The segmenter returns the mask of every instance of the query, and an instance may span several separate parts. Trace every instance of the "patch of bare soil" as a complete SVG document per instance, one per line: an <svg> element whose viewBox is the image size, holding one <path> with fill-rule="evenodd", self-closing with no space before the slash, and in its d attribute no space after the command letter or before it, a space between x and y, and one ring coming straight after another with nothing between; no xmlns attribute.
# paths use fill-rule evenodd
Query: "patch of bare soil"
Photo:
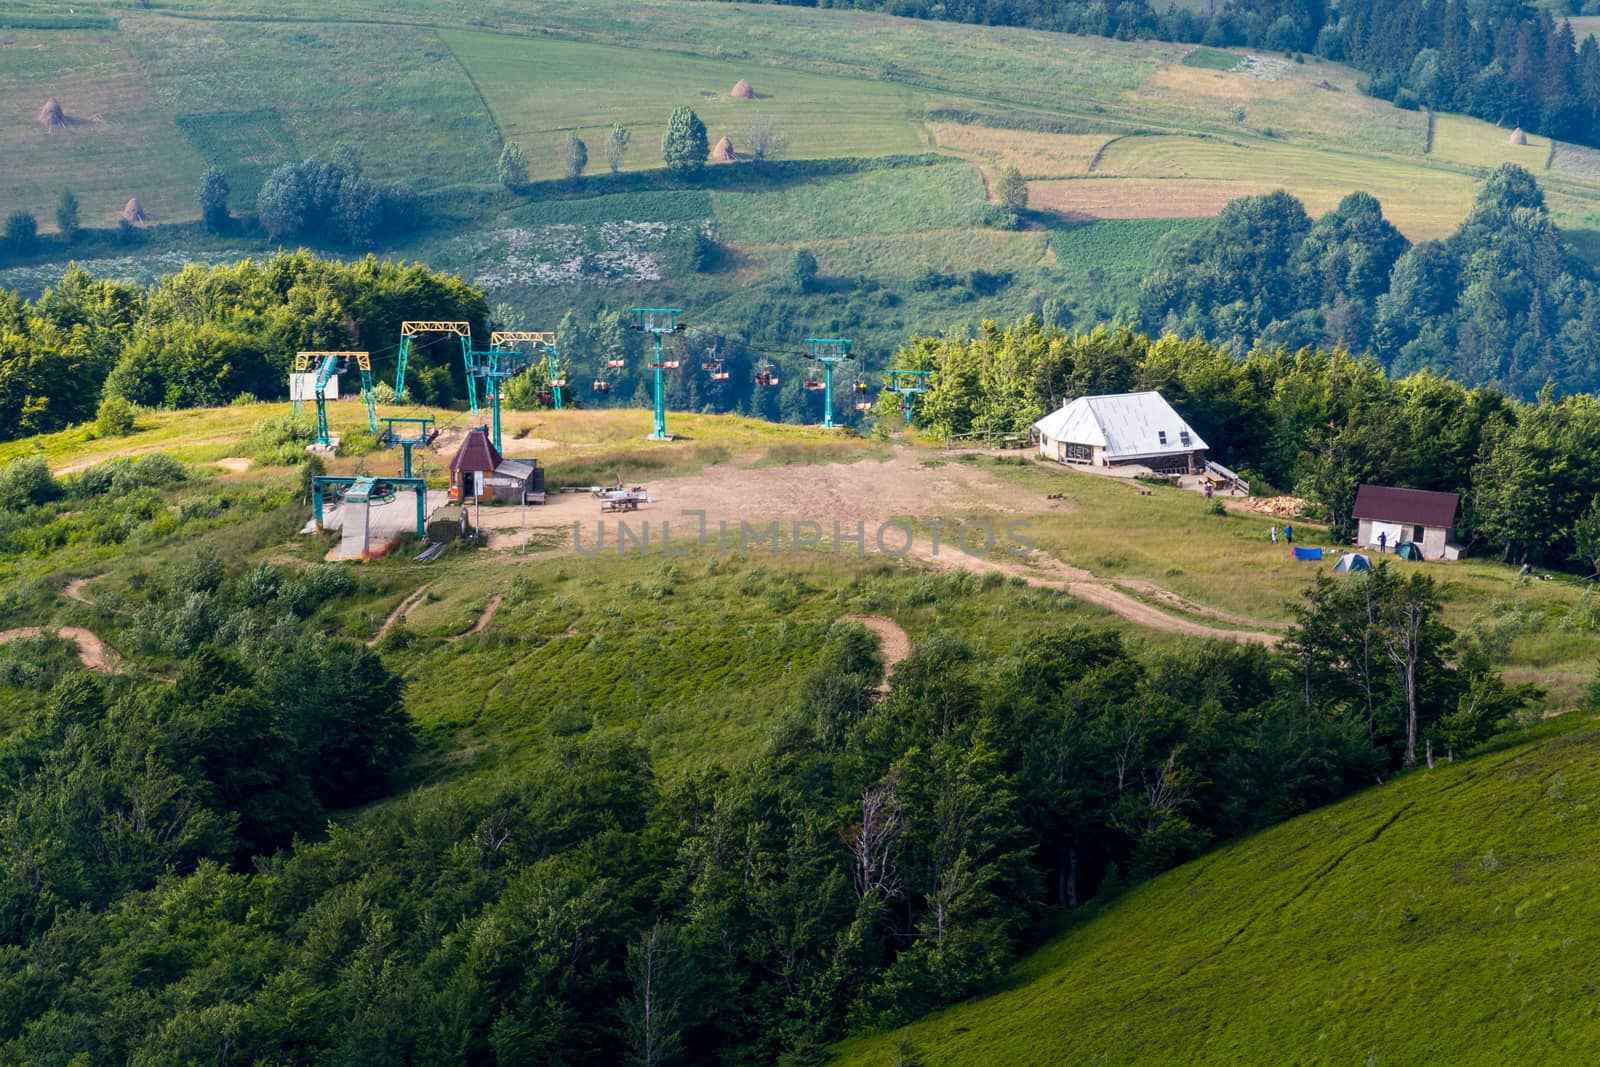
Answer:
<svg viewBox="0 0 1600 1067"><path fill-rule="evenodd" d="M876 538L881 525L896 517L923 521L977 514L1026 515L1042 511L1038 494L995 477L991 471L959 463L925 465L926 456L902 449L886 460L866 459L849 463L750 468L715 467L698 474L657 480L647 485L653 502L625 515L601 514L599 501L586 493L552 494L547 504L527 508L528 528L579 537L583 552L617 551L617 521L625 522L635 537L648 533L650 551L660 551L667 535L675 546L686 547L698 540L703 518L706 542L736 551L743 523L762 535L769 523L777 522L787 541L795 522L817 524L824 539L832 542L836 524L843 537L856 538L864 529L867 553L881 550ZM1023 558L969 555L950 542L955 533L947 527L937 552L926 529L918 532L909 553L933 566L1015 576L1034 586L1059 589L1140 625L1196 637L1275 646L1274 625L1199 604L1147 580L1103 578L1037 551ZM490 548L516 548L520 543L521 508L483 508L480 521L488 533ZM883 547L897 553L905 543L903 530L887 528ZM1230 624L1221 628L1166 613L1147 599L1188 615ZM569 540L560 552L574 551ZM858 552L852 543L842 550Z"/></svg>
<svg viewBox="0 0 1600 1067"><path fill-rule="evenodd" d="M503 599L502 594L494 594L488 602L484 610L472 627L457 635L457 639L475 634L481 633L489 624Z"/></svg>
<svg viewBox="0 0 1600 1067"><path fill-rule="evenodd" d="M84 589L91 583L105 576L104 573L90 576L77 578L69 581L63 589L63 595L67 598L88 605L94 605L84 593Z"/></svg>
<svg viewBox="0 0 1600 1067"><path fill-rule="evenodd" d="M54 630L58 635L73 642L77 647L79 660L85 668L111 674L120 672L120 654L91 631L82 627L64 626ZM45 631L38 627L21 627L0 632L0 645L16 639L36 637Z"/></svg>

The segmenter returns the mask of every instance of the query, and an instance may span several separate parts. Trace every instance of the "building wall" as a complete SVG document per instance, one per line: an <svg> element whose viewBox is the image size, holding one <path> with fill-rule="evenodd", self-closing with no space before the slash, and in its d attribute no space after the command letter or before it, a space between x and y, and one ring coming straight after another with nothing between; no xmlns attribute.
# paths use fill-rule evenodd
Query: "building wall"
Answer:
<svg viewBox="0 0 1600 1067"><path fill-rule="evenodd" d="M1447 555L1446 548L1449 541L1451 532L1449 528L1425 525L1423 538L1417 542L1425 559L1433 560L1444 559ZM1357 543L1360 547L1378 549L1376 538L1373 529L1375 520L1364 518L1358 520ZM1386 545L1386 552L1393 553L1397 546L1392 543ZM1414 524L1402 524L1409 532Z"/></svg>
<svg viewBox="0 0 1600 1067"><path fill-rule="evenodd" d="M1424 537L1421 543L1424 559L1443 559L1446 554L1446 546L1449 540L1449 529L1441 527L1424 527Z"/></svg>

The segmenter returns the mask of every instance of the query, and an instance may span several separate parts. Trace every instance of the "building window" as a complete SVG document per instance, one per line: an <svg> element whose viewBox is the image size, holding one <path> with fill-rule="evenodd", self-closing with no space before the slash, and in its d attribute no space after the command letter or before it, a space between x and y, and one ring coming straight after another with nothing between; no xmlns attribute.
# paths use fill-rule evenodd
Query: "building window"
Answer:
<svg viewBox="0 0 1600 1067"><path fill-rule="evenodd" d="M1180 441L1182 445L1186 447L1192 444L1191 434L1186 430L1183 431L1180 431Z"/></svg>
<svg viewBox="0 0 1600 1067"><path fill-rule="evenodd" d="M1084 444L1075 444L1069 443L1065 446L1065 455L1068 461L1088 462L1092 460L1092 446Z"/></svg>
<svg viewBox="0 0 1600 1067"><path fill-rule="evenodd" d="M1158 431L1158 435L1159 443L1164 446L1167 444L1167 435L1165 431Z"/></svg>
<svg viewBox="0 0 1600 1067"><path fill-rule="evenodd" d="M1414 527L1413 536L1413 540L1419 544L1424 541L1425 530L1423 526L1418 525Z"/></svg>

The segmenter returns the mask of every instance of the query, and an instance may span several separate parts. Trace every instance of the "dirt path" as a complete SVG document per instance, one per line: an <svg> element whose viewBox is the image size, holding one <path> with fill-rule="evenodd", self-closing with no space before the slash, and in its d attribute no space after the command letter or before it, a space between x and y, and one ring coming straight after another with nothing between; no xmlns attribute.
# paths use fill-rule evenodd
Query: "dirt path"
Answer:
<svg viewBox="0 0 1600 1067"><path fill-rule="evenodd" d="M77 646L80 663L86 668L110 674L119 673L121 656L91 631L82 627L62 626L53 631L59 636L72 642ZM0 631L0 645L16 639L36 637L45 632L41 627L25 627Z"/></svg>
<svg viewBox="0 0 1600 1067"><path fill-rule="evenodd" d="M90 576L77 578L69 581L63 589L63 595L67 598L93 607L93 602L86 597L83 591L88 584L106 576L103 573Z"/></svg>
<svg viewBox="0 0 1600 1067"><path fill-rule="evenodd" d="M502 594L497 593L490 598L483 612L473 626L460 634L456 635L456 639L480 633L485 629L492 619L502 600Z"/></svg>
<svg viewBox="0 0 1600 1067"><path fill-rule="evenodd" d="M424 595L429 587L429 583L421 586L403 600L389 615L372 638L367 641L367 647L373 647L382 639L393 625L416 605Z"/></svg>
<svg viewBox="0 0 1600 1067"><path fill-rule="evenodd" d="M1062 591L1132 622L1153 629L1205 639L1258 644L1271 648L1279 643L1280 635L1273 633L1215 627L1167 613L1137 598L1110 582L1035 551L1025 562L1008 562L999 558L968 556L960 553L935 555L918 553L920 559L944 569L965 569L979 573L999 573L1009 577L1018 577L1031 586ZM1151 583L1127 583L1134 588L1159 590L1162 600L1180 609L1244 625L1264 626L1268 624L1198 605Z"/></svg>
<svg viewBox="0 0 1600 1067"><path fill-rule="evenodd" d="M1070 499L1052 501L1043 509L1039 496L980 467L951 462L926 466L929 455L901 449L887 459L867 458L851 463L755 468L720 466L700 474L657 480L648 484L654 503L625 518L636 536L649 524L650 551L661 552L663 523L670 523L672 544L694 543L700 522L690 513L703 513L708 545L737 552L741 521L759 529L776 520L788 535L790 521L815 521L830 539L837 520L847 536L855 532L857 522L865 523L868 554L875 552L874 529L895 516L931 517L986 514L1000 519L1040 514L1067 515L1075 509ZM934 566L1019 577L1031 585L1063 591L1139 625L1198 638L1275 646L1282 626L1197 603L1146 579L1105 578L1036 550L1025 558L971 556L950 544L949 532L936 554L925 534L916 539L911 556ZM605 521L604 553L616 553L616 517L600 515L597 502L586 494L553 494L546 505L528 509L529 530L561 531L569 540L576 524L587 553L596 549L596 533ZM520 544L520 509L483 509L491 548L513 548ZM903 534L891 533L887 541L895 549L903 542ZM573 551L570 539L556 555Z"/></svg>
<svg viewBox="0 0 1600 1067"><path fill-rule="evenodd" d="M248 432L231 432L127 448L96 454L53 469L53 474L59 477L80 472L90 467L114 458L135 457L153 452L230 442L241 440L249 436Z"/></svg>
<svg viewBox="0 0 1600 1067"><path fill-rule="evenodd" d="M876 615L844 615L838 621L858 623L874 633L880 638L882 654L885 666L883 679L877 688L879 692L888 692L890 679L898 663L905 659L911 652L911 641L905 630L892 618Z"/></svg>

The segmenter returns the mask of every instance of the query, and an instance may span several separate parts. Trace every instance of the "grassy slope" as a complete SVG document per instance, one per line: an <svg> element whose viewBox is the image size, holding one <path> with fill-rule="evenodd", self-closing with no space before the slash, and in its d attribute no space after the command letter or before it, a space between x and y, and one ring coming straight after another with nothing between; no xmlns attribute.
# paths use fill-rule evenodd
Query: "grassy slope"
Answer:
<svg viewBox="0 0 1600 1067"><path fill-rule="evenodd" d="M1288 620L1290 607L1316 571L1266 541L1266 518L1252 514L1209 515L1199 495L1167 489L1141 497L1130 483L1069 472L1050 464L1019 466L970 457L954 461L980 464L1039 499L1029 535L1042 550L1102 578L1148 581L1208 607L1274 623ZM667 447L642 442L650 415L640 409L505 413L506 448L514 455L535 454L549 470L552 484L593 484L621 471L630 480L658 479L724 465L744 466L843 460L881 454L884 447L821 430L732 417L671 413L670 428L681 437ZM1528 583L1512 568L1487 560L1470 560L1450 567L1426 566L1445 585L1446 619L1454 628L1481 638L1512 679L1544 686L1550 707L1571 707L1578 701L1600 654L1600 600L1589 586L1570 578ZM77 469L110 456L160 449L199 464L248 453L250 429L263 417L287 414L288 404L140 415L139 432L127 439L93 440L84 427L21 442L0 443L0 464L33 452L44 454L56 470ZM493 573L478 572L447 605L422 615L438 633L452 633L469 623L496 588ZM86 544L48 565L0 562L0 580L78 573L120 553ZM332 425L354 447L364 439L364 417L357 403L343 402L329 408ZM399 458L389 451L338 459L336 472L395 470ZM228 481L291 478L290 470L258 468ZM367 634L403 596L397 593L372 621L350 620L355 632ZM442 427L459 430L472 422L464 412L436 412ZM1316 528L1300 525L1299 540L1318 544ZM437 472L441 457L418 456L419 465ZM931 468L953 460L932 452L924 462ZM1066 501L1048 501L1047 493L1066 493ZM1016 515L996 513L1001 523Z"/></svg>
<svg viewBox="0 0 1600 1067"><path fill-rule="evenodd" d="M882 1064L902 1036L931 1064L1122 1063L1564 1063L1590 1062L1600 1031L1595 1002L1595 946L1588 934L1600 920L1600 902L1592 893L1600 831L1592 810L1600 798L1600 731L1589 720L1554 723L1489 754L1422 771L1215 851L1096 910L1018 966L998 993L935 1015L905 1032L845 1045L844 1064Z"/></svg>
<svg viewBox="0 0 1600 1067"><path fill-rule="evenodd" d="M1230 196L1283 185L1321 211L1353 187L1371 189L1412 236L1436 236L1460 217L1477 174L1507 155L1504 132L1466 119L1438 119L1430 154L1428 118L1360 96L1353 71L1327 63L1284 64L1273 81L1225 70L1221 52L1201 67L1183 63L1181 48L771 5L756 7L663 0L530 0L467 16L434 0L240 3L220 13L214 5L178 0L152 11L118 10L120 29L31 35L147 75L123 98L149 131L110 122L94 136L168 172L156 185L158 219L192 215L193 176L205 161L225 165L245 203L265 167L285 152L322 154L341 141L361 144L375 173L408 176L426 191L488 183L501 134L527 141L536 175L555 175L566 130L579 129L589 142L592 172L603 169L603 127L620 120L636 131L626 167L654 166L663 112L674 102L694 103L713 129L739 140L749 114L772 114L785 127L796 158L914 150L935 142L986 167L1021 156L1042 209L1072 217L1133 217L1212 213ZM1082 278L1051 273L1040 242L985 233L969 211L956 227L974 240L929 241L921 221L892 196L860 201L859 225L829 239L868 237L864 251L844 257L839 269L904 279L931 265L969 271L997 253L1042 291L1083 288ZM57 185L80 180L64 138L0 178L0 202L23 201L47 219ZM1546 172L1554 205L1569 226L1599 225L1600 172ZM1030 134L919 122L927 106L1070 123L1074 134ZM761 249L805 239L783 232L778 242L745 233L731 193L729 237L768 275L786 258ZM470 271L483 265L483 249L430 241L409 251ZM728 280L687 277L673 280L699 298L727 293ZM13 83L12 114L30 114L37 75ZM814 202L863 192L838 179L815 182ZM738 76L751 78L763 98L740 104L725 95ZM62 78L65 101L95 78L93 62ZM463 208L466 217L488 222L504 206L491 197ZM96 191L87 217L105 221L117 195ZM1514 154L1540 172L1552 154L1538 146ZM41 70L67 67L56 57L29 54ZM1100 144L1132 129L1160 135ZM1120 264L1136 272L1146 260L1130 250ZM617 221L639 218L619 202ZM516 276L489 265L487 279ZM13 134L43 137L20 122Z"/></svg>

